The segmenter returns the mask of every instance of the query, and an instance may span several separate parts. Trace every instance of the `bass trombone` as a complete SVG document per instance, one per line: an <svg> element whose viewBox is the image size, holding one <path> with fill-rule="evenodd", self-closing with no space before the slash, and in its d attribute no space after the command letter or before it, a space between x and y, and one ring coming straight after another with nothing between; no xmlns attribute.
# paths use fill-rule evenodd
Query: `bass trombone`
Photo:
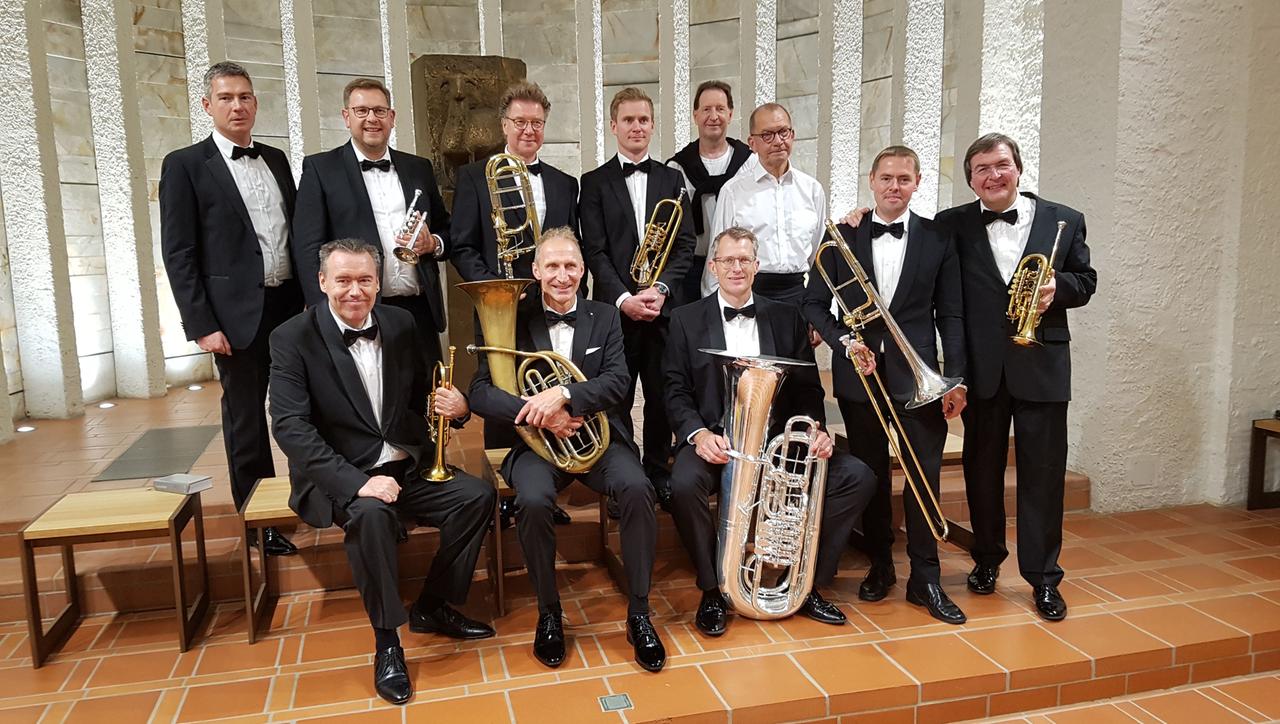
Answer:
<svg viewBox="0 0 1280 724"><path fill-rule="evenodd" d="M638 290L650 287L660 278L673 247L683 216L683 205L684 191L682 188L680 194L676 199L663 199L656 204L644 231L644 235L636 249L630 268L630 274Z"/></svg>
<svg viewBox="0 0 1280 724"><path fill-rule="evenodd" d="M914 380L914 393L906 408L912 409L929 404L939 399L962 383L962 379L943 377L924 363L889 312L874 285L834 224L828 220L826 230L831 239L820 244L815 255L814 266L831 292L842 314L841 320L859 344L863 343L863 331L874 319L881 319L912 372ZM907 436L878 370L872 371L878 397L873 391L868 375L856 374L884 431L891 450L901 465L906 485L911 491L935 540L950 542L965 550L971 550L975 539L972 532L947 519ZM853 276L851 280L837 284L823 263L822 254L829 249L834 250L850 269ZM850 307L841 294L844 288L857 283L867 300L856 307Z"/></svg>
<svg viewBox="0 0 1280 724"><path fill-rule="evenodd" d="M454 476L452 470L445 462L444 457L450 434L448 416L435 414L436 391L442 387L452 388L454 361L456 347L452 344L448 348L448 365L438 362L433 370L431 390L428 400L428 427L431 439L435 445L433 464L429 469L422 471L421 476L424 480L440 483L452 480Z"/></svg>
<svg viewBox="0 0 1280 724"><path fill-rule="evenodd" d="M1058 221L1056 233L1050 256L1047 260L1043 254L1037 253L1030 254L1021 259L1012 279L1009 291L1010 299L1006 317L1014 324L1016 331L1010 340L1021 346L1037 346L1041 344L1036 338L1035 333L1041 321L1041 315L1038 309L1039 297L1039 288L1047 283L1054 275L1053 265L1063 231L1067 225L1065 221Z"/></svg>
<svg viewBox="0 0 1280 724"><path fill-rule="evenodd" d="M533 251L540 241L541 231L528 168L523 159L511 154L501 153L491 157L486 164L485 175L492 211L491 219L496 237L497 257L502 277L511 280L514 276L513 262L520 256ZM508 211L525 213L525 220L517 226L509 226L506 215ZM514 185L503 185L505 179L511 179ZM514 200L508 201L511 195L517 196Z"/></svg>

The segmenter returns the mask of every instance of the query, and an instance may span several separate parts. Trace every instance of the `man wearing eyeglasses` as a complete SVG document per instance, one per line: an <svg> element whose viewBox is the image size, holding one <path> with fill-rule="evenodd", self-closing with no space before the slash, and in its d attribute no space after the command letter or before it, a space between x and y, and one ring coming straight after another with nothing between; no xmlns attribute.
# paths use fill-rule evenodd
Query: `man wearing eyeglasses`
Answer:
<svg viewBox="0 0 1280 724"><path fill-rule="evenodd" d="M757 156L757 162L748 164L721 189L710 230L712 235L734 226L750 229L759 240L760 271L755 281L755 292L769 298L799 305L804 295L804 278L815 250L823 237L826 214L826 193L816 179L793 167L790 160L795 134L789 112L780 104L768 103L757 108L750 116L748 144ZM703 275L703 294L710 294L717 286L716 277L709 272Z"/></svg>
<svg viewBox="0 0 1280 724"><path fill-rule="evenodd" d="M377 79L357 78L344 87L342 117L352 140L330 151L308 156L304 161L294 218L295 260L301 276L308 306L327 303L319 284L319 248L329 241L340 238L359 238L381 249L382 274L380 302L410 311L425 342L424 354L429 370L441 359L438 336L447 326L436 261L446 257L449 231L449 212L444 206L430 160L388 147L396 116L387 87ZM410 247L418 257L416 265L395 257L396 247ZM414 214L409 224L404 223L410 211Z"/></svg>

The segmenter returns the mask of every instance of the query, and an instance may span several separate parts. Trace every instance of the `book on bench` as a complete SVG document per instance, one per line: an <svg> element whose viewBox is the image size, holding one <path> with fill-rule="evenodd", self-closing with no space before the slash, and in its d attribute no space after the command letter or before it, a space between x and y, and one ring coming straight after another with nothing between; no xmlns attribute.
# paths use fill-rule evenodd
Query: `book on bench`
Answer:
<svg viewBox="0 0 1280 724"><path fill-rule="evenodd" d="M207 475L196 475L184 473L177 473L153 479L154 490L187 495L212 488L212 478Z"/></svg>

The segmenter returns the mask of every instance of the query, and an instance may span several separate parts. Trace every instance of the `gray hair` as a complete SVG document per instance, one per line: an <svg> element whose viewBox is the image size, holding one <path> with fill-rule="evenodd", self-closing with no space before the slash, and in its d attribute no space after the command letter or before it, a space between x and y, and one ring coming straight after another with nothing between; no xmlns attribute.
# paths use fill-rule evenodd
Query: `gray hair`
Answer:
<svg viewBox="0 0 1280 724"><path fill-rule="evenodd" d="M718 252L718 248L722 239L727 237L734 240L750 242L753 256L758 256L758 242L757 238L752 231L740 226L733 226L725 229L716 235L711 245L709 252L709 257L714 258Z"/></svg>
<svg viewBox="0 0 1280 724"><path fill-rule="evenodd" d="M574 231L568 226L559 226L543 231L538 244L535 248L534 263L538 262L542 247L550 241L557 240L566 240L572 242L580 260L585 261L581 250L580 243Z"/></svg>
<svg viewBox="0 0 1280 724"><path fill-rule="evenodd" d="M230 61L224 61L212 64L203 76L204 97L208 100L212 96L212 84L215 79L221 77L242 77L246 79L252 88L252 80L247 70L240 64Z"/></svg>
<svg viewBox="0 0 1280 724"><path fill-rule="evenodd" d="M354 254L367 254L374 260L378 278L381 279L381 254L378 248L360 239L350 238L344 238L327 242L320 248L319 255L320 273L325 273L327 260L332 253L339 251Z"/></svg>

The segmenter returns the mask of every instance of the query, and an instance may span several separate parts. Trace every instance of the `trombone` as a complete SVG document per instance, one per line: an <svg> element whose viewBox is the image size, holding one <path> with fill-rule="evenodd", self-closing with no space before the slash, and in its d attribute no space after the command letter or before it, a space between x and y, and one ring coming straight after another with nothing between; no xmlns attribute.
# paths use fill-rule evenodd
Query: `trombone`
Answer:
<svg viewBox="0 0 1280 724"><path fill-rule="evenodd" d="M533 251L540 241L541 231L530 178L527 166L521 158L511 154L500 153L493 156L486 163L485 174L492 212L491 218L495 233L499 266L503 279L513 279L513 262L520 256ZM517 226L509 226L506 215L507 211L524 211L525 221ZM503 200L509 195L516 195L520 198L509 202ZM503 180L509 178L514 181L514 185L502 185ZM526 234L530 239L524 242Z"/></svg>
<svg viewBox="0 0 1280 724"><path fill-rule="evenodd" d="M437 362L433 370L431 390L428 400L428 427L431 439L435 444L433 463L429 469L422 471L421 476L424 480L440 483L452 480L454 476L452 470L445 462L444 457L450 434L449 425L450 419L443 415L436 415L434 411L437 390L442 387L452 388L453 384L454 359L456 348L453 344L448 349L448 364Z"/></svg>
<svg viewBox="0 0 1280 724"><path fill-rule="evenodd" d="M1006 317L1016 326L1016 333L1010 338L1014 343L1023 346L1037 346L1041 344L1036 338L1035 333L1041 321L1041 316L1038 310L1039 296L1039 288L1047 283L1054 275L1053 265L1063 231L1067 224L1063 221L1058 221L1056 233L1050 256L1047 260L1043 254L1033 253L1021 259L1012 279L1009 291L1010 299Z"/></svg>
<svg viewBox="0 0 1280 724"><path fill-rule="evenodd" d="M663 199L656 204L646 225L643 238L637 247L630 268L630 274L638 290L648 288L657 282L663 271L674 244L678 230L683 218L683 205L684 191L682 188L680 194L676 199Z"/></svg>
<svg viewBox="0 0 1280 724"><path fill-rule="evenodd" d="M875 287L833 223L827 221L827 232L831 238L820 245L815 255L814 266L831 292L841 312L843 324L851 330L854 340L863 344L862 332L872 320L881 319L894 342L898 346L913 374L915 393L905 406L910 410L934 402L961 384L961 378L946 378L929 368L915 351L891 315ZM868 398L885 433L890 447L902 467L906 484L915 498L935 540L950 542L965 550L971 550L974 540L973 533L945 517L937 497L928 482L922 466L905 432L878 370L871 373L880 396L874 394L867 375L858 374ZM837 284L823 264L822 255L827 248L835 250L853 273L852 280ZM841 290L856 283L866 296L866 302L853 308L842 298Z"/></svg>

